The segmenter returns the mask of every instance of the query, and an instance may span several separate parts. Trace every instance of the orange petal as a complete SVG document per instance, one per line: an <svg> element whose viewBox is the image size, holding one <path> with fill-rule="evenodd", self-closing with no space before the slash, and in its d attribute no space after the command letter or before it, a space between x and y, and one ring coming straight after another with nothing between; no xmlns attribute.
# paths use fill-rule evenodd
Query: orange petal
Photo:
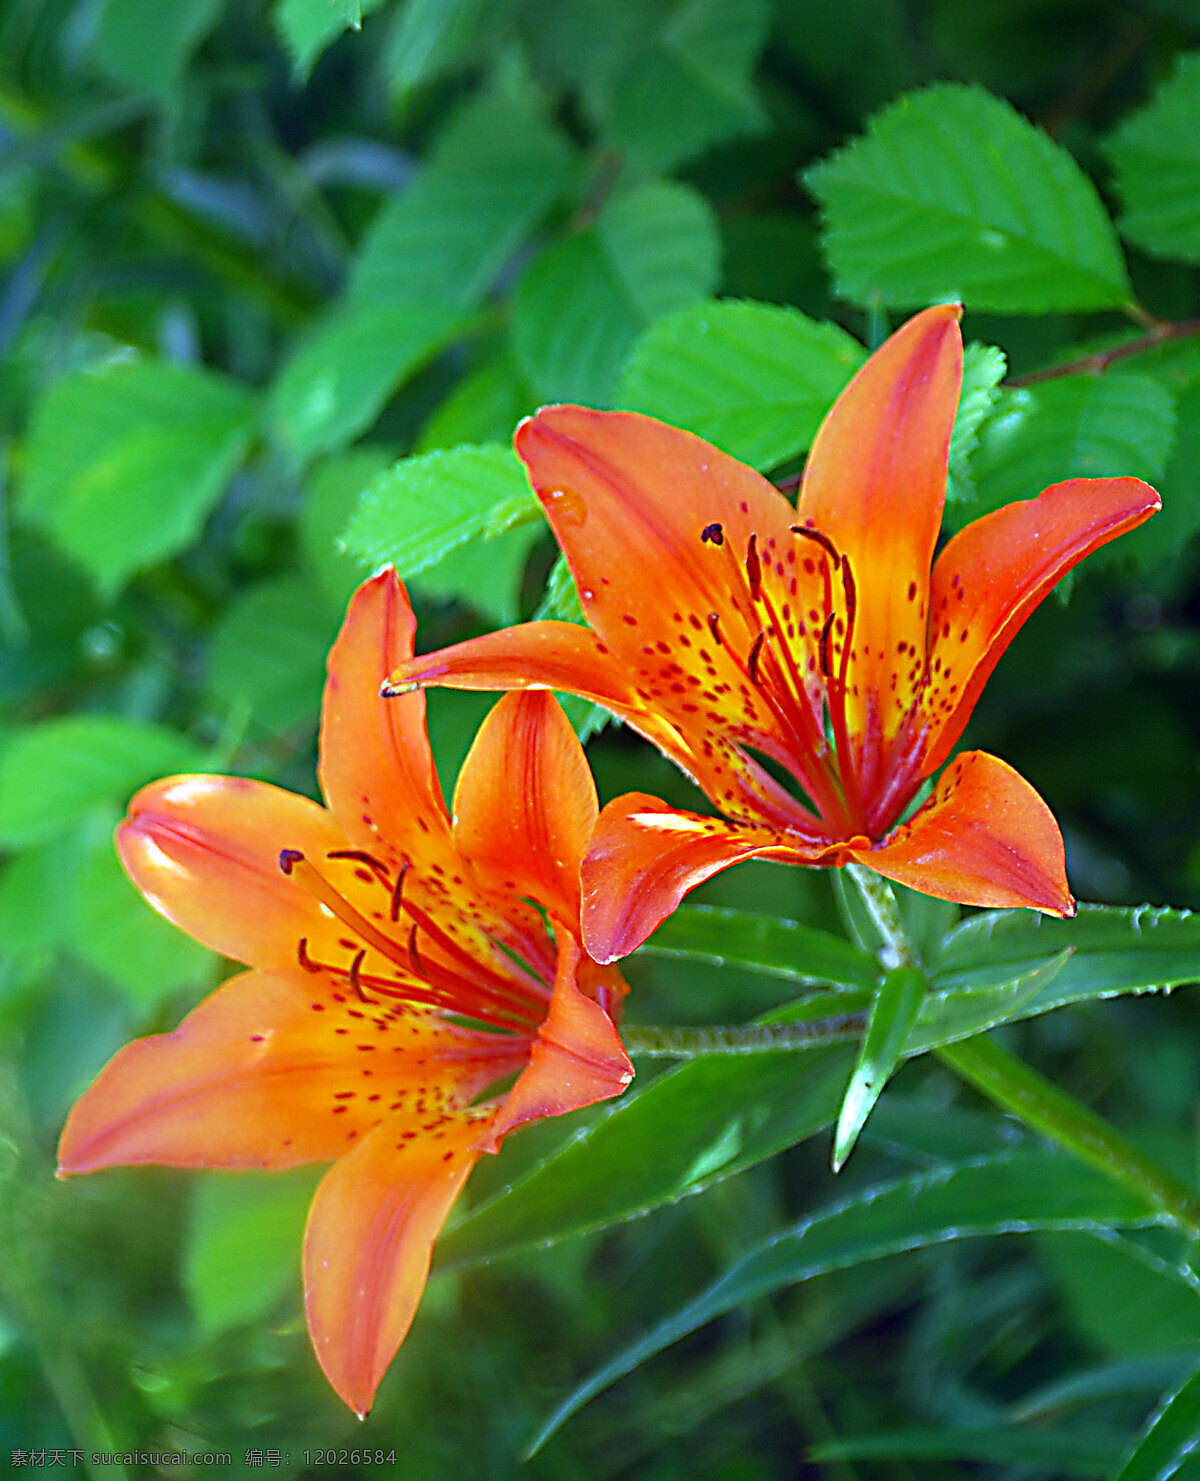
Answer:
<svg viewBox="0 0 1200 1481"><path fill-rule="evenodd" d="M945 500L949 443L960 392L962 369L959 305L942 305L917 314L875 352L841 394L816 437L809 456L797 508L800 523L812 523L849 561L857 594L853 646L858 655L851 668L858 674L858 700L852 700L851 731L863 733L867 691L882 691L883 708L878 717L885 735L892 735L910 696L890 686L896 658L899 643L924 655L929 573Z"/></svg>
<svg viewBox="0 0 1200 1481"><path fill-rule="evenodd" d="M880 847L853 849L858 860L886 877L924 893L966 905L996 908L1029 907L1062 917L1074 916L1075 906L1067 884L1062 836L1053 816L1037 792L1007 764L984 752L966 752L955 758L940 779L932 797Z"/></svg>
<svg viewBox="0 0 1200 1481"><path fill-rule="evenodd" d="M747 680L744 656L767 621L752 599L745 562L751 536L756 537L756 564L768 564L796 543L787 528L795 516L787 500L762 476L691 434L639 414L598 412L575 406L551 406L521 424L514 442L571 568L587 619L629 672L639 695L687 735L704 727L704 711L724 708L756 731L785 739L778 720ZM719 540L701 538L719 526ZM725 639L713 636L714 623Z"/></svg>
<svg viewBox="0 0 1200 1481"><path fill-rule="evenodd" d="M475 690L554 690L575 694L608 708L655 744L686 770L696 763L689 747L674 726L648 709L635 692L626 671L597 636L579 624L555 621L535 621L466 641L399 664L386 682L385 691L402 696L412 687L432 685Z"/></svg>
<svg viewBox="0 0 1200 1481"><path fill-rule="evenodd" d="M201 942L230 957L268 970L295 967L299 938L307 936L318 957L336 935L336 925L324 917L316 901L280 871L280 850L297 849L313 859L346 846L346 838L330 813L308 799L261 782L234 777L195 775L164 779L141 790L131 802L128 816L116 832L117 847L129 876L157 911Z"/></svg>
<svg viewBox="0 0 1200 1481"><path fill-rule="evenodd" d="M471 1144L479 1136L483 1118L460 1116L409 1142L396 1139L386 1123L328 1172L318 1189L309 1214L304 1241L303 1264L308 1325L318 1360L335 1391L361 1418L366 1416L383 1375L407 1333L427 1279L433 1243L479 1154Z"/></svg>
<svg viewBox="0 0 1200 1481"><path fill-rule="evenodd" d="M429 853L431 842L448 840L449 820L426 734L424 697L419 691L398 699L381 699L378 689L389 672L412 655L415 621L404 586L389 567L357 589L338 638L330 654L322 715L320 779L324 794L349 837L369 848L381 840L418 860Z"/></svg>
<svg viewBox="0 0 1200 1481"><path fill-rule="evenodd" d="M661 800L645 794L627 793L607 805L601 812L582 870L584 943L597 962L610 962L635 950L692 889L716 873L747 857L762 856L812 863L828 850L826 845L810 850L792 845L792 840L767 828L755 829L673 809Z"/></svg>
<svg viewBox="0 0 1200 1481"><path fill-rule="evenodd" d="M481 873L515 896L533 898L560 919L577 924L579 917L579 869L598 811L595 787L580 743L557 702L545 691L508 694L494 707L478 731L460 771L453 804L455 846Z"/></svg>
<svg viewBox="0 0 1200 1481"><path fill-rule="evenodd" d="M72 1109L61 1138L59 1154L62 1173L84 1173L115 1165L155 1164L213 1168L284 1167L342 1156L386 1116L401 1130L429 1119L427 1106L464 1105L511 1066L498 1058L506 1045L520 1064L525 1053L518 1043L453 1028L419 1009L404 1008L381 1029L356 999L338 1001L321 980L251 972L227 982L189 1014L175 1031L138 1040L119 1051ZM396 1042L404 1054L382 1053Z"/></svg>
<svg viewBox="0 0 1200 1481"><path fill-rule="evenodd" d="M921 769L928 775L942 763L963 730L979 694L1003 652L1031 612L1068 570L1099 546L1144 522L1162 506L1158 494L1140 479L1122 478L1070 480L1048 488L1035 499L1011 504L978 519L956 535L940 554L934 569L930 616L932 681L924 699L932 730L929 754Z"/></svg>
<svg viewBox="0 0 1200 1481"><path fill-rule="evenodd" d="M488 1136L479 1143L482 1150L495 1151L504 1135L531 1121L567 1113L620 1094L633 1079L634 1071L612 1021L596 1001L584 995L578 987L578 974L586 959L572 933L558 924L558 965L555 988L548 1014L533 1045L529 1063L513 1087Z"/></svg>

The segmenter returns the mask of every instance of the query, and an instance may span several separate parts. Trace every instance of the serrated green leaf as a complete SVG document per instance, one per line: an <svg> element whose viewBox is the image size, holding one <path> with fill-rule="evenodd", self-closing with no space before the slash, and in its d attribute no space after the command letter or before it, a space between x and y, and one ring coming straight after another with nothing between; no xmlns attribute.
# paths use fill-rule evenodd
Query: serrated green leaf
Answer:
<svg viewBox="0 0 1200 1481"><path fill-rule="evenodd" d="M79 864L77 847L74 838L65 835L25 850L8 860L0 874L0 937L6 953L20 953L66 944L71 928L70 913L66 906L72 895Z"/></svg>
<svg viewBox="0 0 1200 1481"><path fill-rule="evenodd" d="M1200 1443L1200 1368L1196 1368L1173 1392L1165 1396L1111 1481L1163 1481L1175 1474L1188 1456L1194 1454Z"/></svg>
<svg viewBox="0 0 1200 1481"><path fill-rule="evenodd" d="M414 89L433 81L456 62L475 31L486 0L407 0L387 49L386 66L394 91L402 98Z"/></svg>
<svg viewBox="0 0 1200 1481"><path fill-rule="evenodd" d="M970 459L977 445L979 428L999 396L999 386L1004 377L1007 363L1003 351L994 346L972 343L965 347L962 387L950 444L948 502L969 499L975 492L970 470Z"/></svg>
<svg viewBox="0 0 1200 1481"><path fill-rule="evenodd" d="M532 547L544 536L545 530L534 522L501 532L490 539L470 539L454 548L435 565L422 571L414 580L414 585L421 594L445 601L457 601L472 608L499 627L516 623L520 618L519 601L525 567Z"/></svg>
<svg viewBox="0 0 1200 1481"><path fill-rule="evenodd" d="M216 955L159 916L141 897L122 869L111 842L106 839L83 863L76 883L71 914L74 928L73 949L84 960L117 983L143 1016L181 988L211 986L218 962Z"/></svg>
<svg viewBox="0 0 1200 1481"><path fill-rule="evenodd" d="M433 566L468 540L493 537L519 524L543 520L541 508L512 449L504 445L490 444L476 447L468 446L402 459L367 488L358 511L344 535L345 546L372 566L392 562L403 577L413 576Z"/></svg>
<svg viewBox="0 0 1200 1481"><path fill-rule="evenodd" d="M1169 562L1174 564L1200 526L1200 379L1195 379L1182 391L1176 404L1176 436L1172 453L1156 484L1162 496L1164 507L1142 526L1121 538L1114 556L1137 570L1150 571Z"/></svg>
<svg viewBox="0 0 1200 1481"><path fill-rule="evenodd" d="M127 87L153 94L168 104L177 100L181 75L191 55L215 23L222 9L221 0L173 0L165 7L160 0L105 0L95 32L94 53L97 62L112 79ZM147 46L147 36L154 36L154 46Z"/></svg>
<svg viewBox="0 0 1200 1481"><path fill-rule="evenodd" d="M132 574L190 545L243 457L253 429L254 405L248 393L233 381L198 368L148 360L73 373L56 383L34 410L17 506L22 517L47 531L92 576L104 594L114 596Z"/></svg>
<svg viewBox="0 0 1200 1481"><path fill-rule="evenodd" d="M776 1235L734 1262L715 1283L612 1359L568 1396L539 1430L529 1450L533 1453L576 1411L618 1379L691 1332L745 1303L828 1271L961 1238L1044 1229L1084 1229L1153 1224L1157 1219L1148 1205L1065 1154L1056 1151L1020 1150L974 1159L873 1187Z"/></svg>
<svg viewBox="0 0 1200 1481"><path fill-rule="evenodd" d="M763 131L767 118L753 87L752 72L767 36L771 15L765 0L683 0L667 9L654 32L643 40L614 79L602 106L611 142L645 169L659 171L674 167L721 139Z"/></svg>
<svg viewBox="0 0 1200 1481"><path fill-rule="evenodd" d="M560 553L553 564L547 581L543 599L536 614L537 618L567 621L586 625L586 617L583 611L576 584L565 557Z"/></svg>
<svg viewBox="0 0 1200 1481"><path fill-rule="evenodd" d="M902 1058L928 989L928 980L920 968L898 967L885 974L877 990L868 1022L837 1119L832 1156L832 1167L835 1174L844 1166L868 1117Z"/></svg>
<svg viewBox="0 0 1200 1481"><path fill-rule="evenodd" d="M188 1240L183 1267L183 1284L202 1331L208 1336L264 1318L298 1281L304 1220L319 1175L307 1167L293 1172L260 1175L211 1173L198 1179L194 1192Z"/></svg>
<svg viewBox="0 0 1200 1481"><path fill-rule="evenodd" d="M466 323L460 309L443 303L429 302L346 304L333 311L290 359L272 388L269 414L280 438L298 462L344 447L373 424L383 407L400 386L456 337Z"/></svg>
<svg viewBox="0 0 1200 1481"><path fill-rule="evenodd" d="M298 82L306 80L318 58L344 30L360 25L362 16L377 11L386 0L278 0L273 13L274 23L287 50L291 54L294 74Z"/></svg>
<svg viewBox="0 0 1200 1481"><path fill-rule="evenodd" d="M1068 153L1001 100L976 87L944 82L903 97L870 120L867 134L805 173L804 180L821 203L825 223L824 244L840 295L865 305L876 301L907 308L960 298L972 308L1007 313L1048 313L1116 307L1131 300L1132 292L1113 230L1093 185Z"/></svg>
<svg viewBox="0 0 1200 1481"><path fill-rule="evenodd" d="M758 303L705 301L658 320L638 341L619 387L618 404L690 430L757 469L768 470L806 450L824 414L865 358L863 347L840 327L812 320L798 310Z"/></svg>
<svg viewBox="0 0 1200 1481"><path fill-rule="evenodd" d="M641 950L642 954L700 961L771 974L808 986L827 985L852 991L871 991L881 974L876 958L837 936L788 920L723 907L681 906L657 928Z"/></svg>
<svg viewBox="0 0 1200 1481"><path fill-rule="evenodd" d="M509 441L521 418L535 410L537 398L521 376L506 349L480 364L463 378L439 405L422 428L414 452L421 453L451 448L459 445Z"/></svg>
<svg viewBox="0 0 1200 1481"><path fill-rule="evenodd" d="M678 183L651 182L610 199L592 226L553 245L529 266L517 287L514 304L513 349L520 370L540 397L611 405L619 375L639 332L654 320L711 292L717 280L719 239L711 208L698 192Z"/></svg>
<svg viewBox="0 0 1200 1481"><path fill-rule="evenodd" d="M1048 485L1073 477L1136 475L1152 482L1163 472L1174 442L1176 422L1175 400L1163 384L1144 376L1114 371L1098 376L1069 376L1002 392L983 428L971 463L976 492L969 509L970 517L1016 500L1032 498Z"/></svg>
<svg viewBox="0 0 1200 1481"><path fill-rule="evenodd" d="M1115 185L1125 207L1117 223L1123 236L1153 256L1200 263L1200 131L1196 130L1200 109L1200 52L1181 55L1173 76L1158 89L1149 105L1128 117L1108 140L1107 148L1115 168Z"/></svg>
<svg viewBox="0 0 1200 1481"><path fill-rule="evenodd" d="M214 633L208 666L208 683L213 695L235 712L247 714L266 731L274 735L317 717L324 683L326 655L337 633L337 614L333 607L314 601L310 583L300 576L285 576L265 581L247 591L227 609Z"/></svg>
<svg viewBox="0 0 1200 1481"><path fill-rule="evenodd" d="M448 125L418 177L384 206L368 233L354 263L348 290L350 300L369 309L388 302L434 302L469 307L479 303L502 269L571 180L575 155L565 136L544 119L535 96L493 91L471 99Z"/></svg>
<svg viewBox="0 0 1200 1481"><path fill-rule="evenodd" d="M113 801L123 805L132 791L141 784L162 775L198 769L202 760L193 746L174 731L116 716L80 715L44 721L17 733L0 754L0 845L18 848L48 840L69 830L96 802Z"/></svg>

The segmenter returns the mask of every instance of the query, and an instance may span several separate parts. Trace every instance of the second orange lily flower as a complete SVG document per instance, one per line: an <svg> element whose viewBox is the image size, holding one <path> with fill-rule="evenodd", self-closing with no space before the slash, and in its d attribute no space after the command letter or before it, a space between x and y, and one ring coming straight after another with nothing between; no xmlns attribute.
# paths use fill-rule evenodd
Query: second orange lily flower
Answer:
<svg viewBox="0 0 1200 1481"><path fill-rule="evenodd" d="M949 445L963 378L959 307L946 304L916 315L873 354L839 398L813 442L795 509L766 479L696 437L640 415L558 406L544 409L517 429L516 446L572 571L590 627L539 621L479 638L400 664L384 691L396 695L430 684L482 689L559 689L594 699L652 741L705 791L723 817L681 812L646 794L626 794L604 808L584 864L584 940L598 962L634 950L695 884L748 856L824 866L860 862L895 881L962 904L1073 914L1060 829L1039 794L1003 761L978 750L958 755L917 810L905 816L921 786L946 762L993 667L1032 610L1075 563L1161 507L1156 492L1137 478L1072 479L983 517L957 534L934 559L946 493Z"/></svg>

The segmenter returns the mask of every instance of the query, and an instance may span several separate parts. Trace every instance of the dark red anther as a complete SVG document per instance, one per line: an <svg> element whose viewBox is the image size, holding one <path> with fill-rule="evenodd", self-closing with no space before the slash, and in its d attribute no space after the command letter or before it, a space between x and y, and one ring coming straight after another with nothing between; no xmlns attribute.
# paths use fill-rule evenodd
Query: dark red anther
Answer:
<svg viewBox="0 0 1200 1481"><path fill-rule="evenodd" d="M835 618L835 614L830 612L823 626L819 642L819 659L821 672L827 680L831 675L830 651L832 634Z"/></svg>
<svg viewBox="0 0 1200 1481"><path fill-rule="evenodd" d="M747 666L748 673L752 683L759 685L761 681L758 671L759 659L766 635L764 631L760 631L751 646L748 657Z"/></svg>
<svg viewBox="0 0 1200 1481"><path fill-rule="evenodd" d="M350 986L361 1001L368 1004L374 1001L366 997L361 986L360 976L362 965L366 955L366 949L360 949L354 958L349 970L349 978Z"/></svg>
<svg viewBox="0 0 1200 1481"><path fill-rule="evenodd" d="M279 867L284 874L290 876L296 863L303 861L305 856L301 850L286 848L280 851L279 858Z"/></svg>
<svg viewBox="0 0 1200 1481"><path fill-rule="evenodd" d="M307 937L300 937L298 944L298 962L301 968L311 973L317 973L322 970L321 965L310 958L307 949Z"/></svg>
<svg viewBox="0 0 1200 1481"><path fill-rule="evenodd" d="M840 558L836 548L828 537L816 529L797 525L790 526L791 532L816 543L826 552L834 569L838 569Z"/></svg>
<svg viewBox="0 0 1200 1481"><path fill-rule="evenodd" d="M756 534L752 533L749 538L746 551L745 564L752 600L759 601L761 593L761 564L757 548L757 539Z"/></svg>
<svg viewBox="0 0 1200 1481"><path fill-rule="evenodd" d="M719 546L724 544L724 534L722 525L718 522L713 522L702 529L700 538L703 544L709 542Z"/></svg>
<svg viewBox="0 0 1200 1481"><path fill-rule="evenodd" d="M401 866L394 886L392 890L390 909L390 918L393 923L398 920L402 901L405 879L411 863L406 857Z"/></svg>
<svg viewBox="0 0 1200 1481"><path fill-rule="evenodd" d="M424 968L417 947L417 926L414 921L410 931L408 947L410 957L413 963L414 968L418 975L424 976Z"/></svg>
<svg viewBox="0 0 1200 1481"><path fill-rule="evenodd" d="M856 584L853 577L849 561L845 560L842 564L842 575L846 606L846 642L848 647L856 616Z"/></svg>
<svg viewBox="0 0 1200 1481"><path fill-rule="evenodd" d="M720 632L718 613L713 612L707 613L707 623L711 634L715 643L719 646L723 646L723 639Z"/></svg>

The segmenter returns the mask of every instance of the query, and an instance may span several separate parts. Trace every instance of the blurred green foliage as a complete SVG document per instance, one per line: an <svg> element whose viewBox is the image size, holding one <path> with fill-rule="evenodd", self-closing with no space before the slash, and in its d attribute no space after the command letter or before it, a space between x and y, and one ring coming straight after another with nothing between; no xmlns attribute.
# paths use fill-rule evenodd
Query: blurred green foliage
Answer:
<svg viewBox="0 0 1200 1481"><path fill-rule="evenodd" d="M228 1451L223 1473L737 1481L1200 1476L1197 1262L1168 1229L1146 1228L1077 1166L1066 1172L925 1057L901 1067L835 1184L827 1134L854 1058L846 1048L640 1074L646 1097L522 1134L476 1177L467 1212L369 1421L360 1427L326 1389L306 1343L296 1276L310 1178L120 1172L55 1185L52 1150L67 1106L127 1038L171 1027L226 969L146 909L112 860L110 827L134 787L178 768L238 771L311 793L324 655L353 584L388 558L411 580L426 648L543 611L570 617L578 604L507 444L517 419L548 399L641 409L692 429L783 482L794 475L823 413L866 352L913 307L961 296L969 349L947 517L952 525L1073 474L1140 474L1163 489L1164 513L1094 559L1031 621L990 684L968 734L1028 775L1063 822L1075 892L1089 900L1200 904L1200 568L1200 9L1195 0L164 0L160 0L0 0L0 1432L4 1451ZM1057 946L944 934L956 914L910 901L944 1013L991 1023L1074 1002L1008 1033L1025 1054L1194 1182L1200 1065L1189 998L1083 1001L1200 977L1187 918L1160 923L1154 944L1088 936L1053 982L1028 976ZM802 923L705 949L699 918L628 964L633 1020L739 1022L779 1005L800 970L860 995L870 979L852 947L802 930L843 933L827 876L752 864L707 889L708 900ZM588 745L603 797L637 787L695 806L690 787L640 742L611 726ZM570 1421L522 1471L520 1453L564 1395L658 1328L688 1333ZM429 725L447 789L489 698L436 692ZM975 1196L888 1243L889 1204L940 1180ZM979 1157L1046 1181L1044 1201L978 1174ZM724 1276L737 1296L694 1332L681 1316ZM771 1284L747 1279L777 1238L797 1256ZM803 1264L808 1229L849 1232L825 1263ZM313 1457L353 1446L396 1455L394 1465ZM950 1239L959 1231L1039 1228L1036 1238Z"/></svg>

